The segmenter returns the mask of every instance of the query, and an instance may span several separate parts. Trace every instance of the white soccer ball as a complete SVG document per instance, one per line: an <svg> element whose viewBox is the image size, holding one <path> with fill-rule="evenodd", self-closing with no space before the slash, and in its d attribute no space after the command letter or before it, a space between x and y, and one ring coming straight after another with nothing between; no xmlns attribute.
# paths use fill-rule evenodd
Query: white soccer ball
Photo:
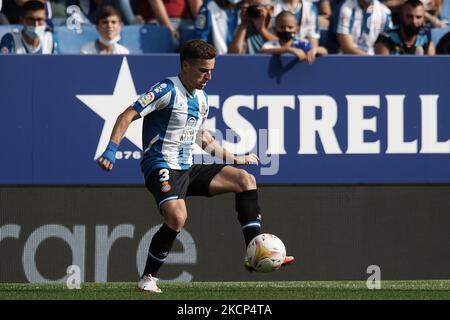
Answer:
<svg viewBox="0 0 450 320"><path fill-rule="evenodd" d="M281 239L276 236L272 234L263 233L259 235L252 239L247 248L247 258L254 270L258 272L268 273L279 269L282 265L286 256L286 251L285 246Z"/></svg>

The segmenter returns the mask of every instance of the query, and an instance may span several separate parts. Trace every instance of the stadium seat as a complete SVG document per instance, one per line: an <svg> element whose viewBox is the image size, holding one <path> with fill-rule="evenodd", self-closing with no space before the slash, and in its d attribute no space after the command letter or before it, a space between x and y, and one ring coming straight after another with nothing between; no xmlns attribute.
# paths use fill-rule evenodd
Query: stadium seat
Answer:
<svg viewBox="0 0 450 320"><path fill-rule="evenodd" d="M82 46L87 43L93 41L98 38L98 34L95 26L83 25L81 34L76 33L74 30L69 29L65 26L57 26L54 30L59 47L60 54L80 54Z"/></svg>
<svg viewBox="0 0 450 320"><path fill-rule="evenodd" d="M179 27L180 37L180 46L182 46L186 41L197 38L194 26L181 26Z"/></svg>
<svg viewBox="0 0 450 320"><path fill-rule="evenodd" d="M437 45L438 44L440 39L447 33L450 32L450 27L445 27L447 28L435 28L431 29L431 37L434 44L435 45Z"/></svg>
<svg viewBox="0 0 450 320"><path fill-rule="evenodd" d="M441 19L446 21L450 22L450 1L448 0L444 1L443 0L442 9L440 15L441 15Z"/></svg>
<svg viewBox="0 0 450 320"><path fill-rule="evenodd" d="M0 25L0 39L7 33L13 32L11 31L14 29L21 29L22 27L22 25Z"/></svg>
<svg viewBox="0 0 450 320"><path fill-rule="evenodd" d="M122 27L121 38L121 44L129 49L131 54L148 53L176 53L176 48L170 30L165 27L154 25L129 25Z"/></svg>

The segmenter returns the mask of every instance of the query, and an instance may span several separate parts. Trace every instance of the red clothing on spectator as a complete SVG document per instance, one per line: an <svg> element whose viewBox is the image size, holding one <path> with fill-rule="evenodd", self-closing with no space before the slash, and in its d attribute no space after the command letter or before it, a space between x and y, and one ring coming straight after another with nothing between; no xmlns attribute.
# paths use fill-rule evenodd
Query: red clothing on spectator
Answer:
<svg viewBox="0 0 450 320"><path fill-rule="evenodd" d="M191 19L188 5L186 0L162 0L167 11L169 18L176 18ZM138 10L140 15L147 21L155 18L151 7L148 0L139 0L138 5Z"/></svg>

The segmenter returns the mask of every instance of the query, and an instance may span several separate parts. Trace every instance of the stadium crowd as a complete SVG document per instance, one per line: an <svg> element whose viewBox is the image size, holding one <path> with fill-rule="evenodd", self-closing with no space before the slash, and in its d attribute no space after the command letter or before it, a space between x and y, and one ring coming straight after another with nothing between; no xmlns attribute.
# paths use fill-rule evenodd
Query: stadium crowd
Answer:
<svg viewBox="0 0 450 320"><path fill-rule="evenodd" d="M193 38L200 38L214 45L220 54L233 53L237 54L280 53L292 54L312 64L317 56L328 54L391 55L407 54L420 55L450 54L450 0L149 0L0 0L0 52L4 54L57 54L72 53L95 54L118 54L160 52L175 52L182 43ZM172 45L158 52L161 40L152 39L152 35L165 36ZM64 43L85 41L72 52L66 51ZM131 34L140 30L137 26L147 27L147 38ZM83 32L86 28L95 32L95 36L85 37ZM134 49L133 41L147 42L135 45L139 50ZM130 44L133 48L127 48L126 42Z"/></svg>

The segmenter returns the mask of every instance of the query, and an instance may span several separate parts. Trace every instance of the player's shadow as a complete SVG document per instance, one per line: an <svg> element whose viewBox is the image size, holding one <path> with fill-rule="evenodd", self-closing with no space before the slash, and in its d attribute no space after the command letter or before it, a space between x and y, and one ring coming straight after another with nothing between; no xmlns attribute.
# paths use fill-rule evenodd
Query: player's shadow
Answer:
<svg viewBox="0 0 450 320"><path fill-rule="evenodd" d="M282 76L295 66L297 64L301 62L294 56L294 57L288 55L283 55L283 56L278 54L274 54L269 61L268 68L268 74L269 78L276 78L276 83L280 85ZM286 62L287 60L288 62L283 65L283 62ZM292 57L292 59L288 58Z"/></svg>

